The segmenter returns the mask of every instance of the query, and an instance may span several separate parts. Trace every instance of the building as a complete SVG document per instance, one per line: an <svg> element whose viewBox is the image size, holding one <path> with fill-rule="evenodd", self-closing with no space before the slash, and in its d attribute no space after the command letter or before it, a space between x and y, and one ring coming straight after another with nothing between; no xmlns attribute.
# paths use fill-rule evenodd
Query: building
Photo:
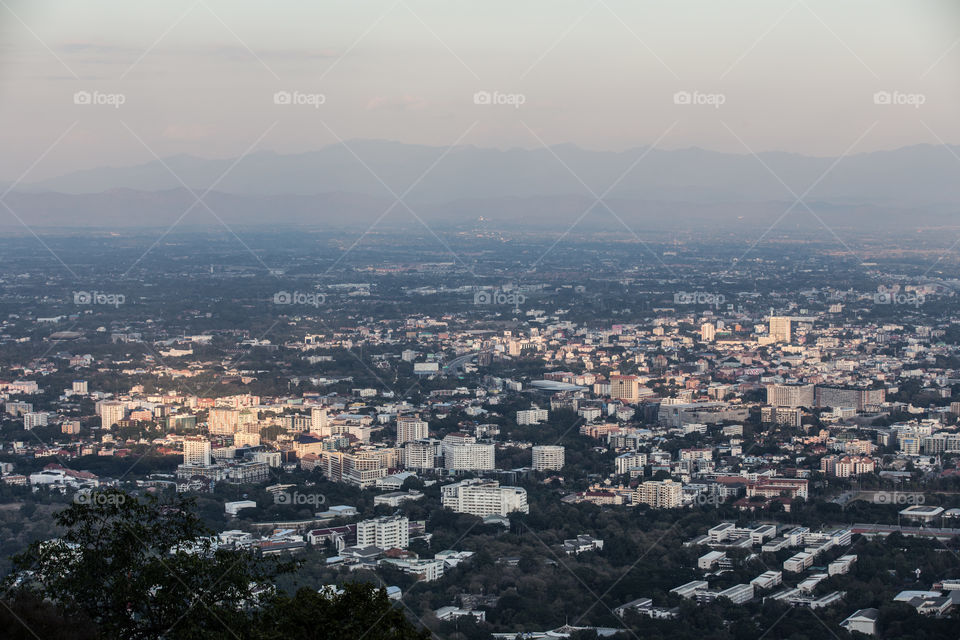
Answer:
<svg viewBox="0 0 960 640"><path fill-rule="evenodd" d="M437 441L425 440L404 443L404 466L409 469L432 469L436 467L436 460L439 447Z"/></svg>
<svg viewBox="0 0 960 640"><path fill-rule="evenodd" d="M865 411L868 406L884 404L886 397L886 389L881 389L834 387L816 385L815 390L815 404L817 408L830 407L852 407L859 411Z"/></svg>
<svg viewBox="0 0 960 640"><path fill-rule="evenodd" d="M813 407L815 402L814 385L810 384L772 384L767 386L767 404L776 407L798 408L799 407Z"/></svg>
<svg viewBox="0 0 960 640"><path fill-rule="evenodd" d="M444 467L449 470L471 471L478 470L495 470L495 446L492 444L470 443L444 445Z"/></svg>
<svg viewBox="0 0 960 640"><path fill-rule="evenodd" d="M637 376L629 375L610 375L610 394L612 398L628 403L633 403L638 402L640 397L639 388L639 381Z"/></svg>
<svg viewBox="0 0 960 640"><path fill-rule="evenodd" d="M221 435L233 435L237 430L239 425L240 413L238 409L217 407L209 409L208 422L208 429L210 434Z"/></svg>
<svg viewBox="0 0 960 640"><path fill-rule="evenodd" d="M821 458L821 471L831 476L844 478L874 473L876 464L874 459L866 456L841 456L832 455Z"/></svg>
<svg viewBox="0 0 960 640"><path fill-rule="evenodd" d="M619 455L615 460L615 469L617 474L624 474L629 473L633 468L642 471L647 463L647 453L629 452Z"/></svg>
<svg viewBox="0 0 960 640"><path fill-rule="evenodd" d="M850 616L841 622L840 625L850 632L857 632L872 636L876 635L877 627L877 622L879 618L879 613L878 609L872 608L857 610Z"/></svg>
<svg viewBox="0 0 960 640"><path fill-rule="evenodd" d="M790 343L792 339L792 318L779 316L771 316L769 320L769 336L776 342Z"/></svg>
<svg viewBox="0 0 960 640"><path fill-rule="evenodd" d="M371 545L384 549L406 549L409 545L409 519L404 516L386 516L362 521L357 523L357 545L362 547Z"/></svg>
<svg viewBox="0 0 960 640"><path fill-rule="evenodd" d="M565 450L563 446L555 445L541 445L532 447L532 463L533 469L537 471L554 470L559 470L565 465Z"/></svg>
<svg viewBox="0 0 960 640"><path fill-rule="evenodd" d="M517 425L527 425L538 424L547 420L549 416L549 411L546 409L542 409L535 407L528 410L522 410L516 412Z"/></svg>
<svg viewBox="0 0 960 640"><path fill-rule="evenodd" d="M428 437L428 423L420 419L419 416L398 416L396 422L396 442L397 446L401 446L405 443L424 439Z"/></svg>
<svg viewBox="0 0 960 640"><path fill-rule="evenodd" d="M726 558L726 553L719 551L710 551L698 559L698 568L702 570L710 570Z"/></svg>
<svg viewBox="0 0 960 640"><path fill-rule="evenodd" d="M716 328L714 324L710 323L704 323L701 327L701 341L706 342L714 342L716 335Z"/></svg>
<svg viewBox="0 0 960 640"><path fill-rule="evenodd" d="M649 481L641 483L637 488L634 497L634 502L646 504L654 508L676 508L681 506L682 496L682 484L669 480L664 480L662 481Z"/></svg>
<svg viewBox="0 0 960 640"><path fill-rule="evenodd" d="M183 453L184 457L183 464L190 465L208 466L211 464L212 450L211 442L205 438L201 437L185 437L183 443Z"/></svg>
<svg viewBox="0 0 960 640"><path fill-rule="evenodd" d="M742 604L751 600L754 595L754 584L738 584L721 591L716 594L718 598L723 597L727 598L735 604Z"/></svg>
<svg viewBox="0 0 960 640"><path fill-rule="evenodd" d="M697 580L685 584L670 590L670 592L683 598L692 598L698 593L708 589L708 585L707 581Z"/></svg>
<svg viewBox="0 0 960 640"><path fill-rule="evenodd" d="M72 392L79 394L88 394L88 382L82 380L72 381Z"/></svg>
<svg viewBox="0 0 960 640"><path fill-rule="evenodd" d="M31 430L36 427L41 426L47 426L49 415L44 412L30 412L23 414L24 424L24 430Z"/></svg>
<svg viewBox="0 0 960 640"><path fill-rule="evenodd" d="M783 562L783 570L795 573L800 573L811 567L815 558L814 554L806 552L800 552Z"/></svg>
<svg viewBox="0 0 960 640"><path fill-rule="evenodd" d="M117 424L126 417L127 403L118 401L105 400L96 403L96 412L101 418L101 428L108 429Z"/></svg>
<svg viewBox="0 0 960 640"><path fill-rule="evenodd" d="M512 512L529 513L526 491L522 488L506 486L501 487L497 481L480 479L470 479L441 487L443 506L459 513L466 513L482 517L493 515L505 516Z"/></svg>
<svg viewBox="0 0 960 640"><path fill-rule="evenodd" d="M332 435L329 424L327 408L321 407L312 407L310 414L310 432L323 437Z"/></svg>
<svg viewBox="0 0 960 640"><path fill-rule="evenodd" d="M790 427L800 427L802 423L802 413L799 408L779 407L761 407L761 422L764 424L773 424Z"/></svg>

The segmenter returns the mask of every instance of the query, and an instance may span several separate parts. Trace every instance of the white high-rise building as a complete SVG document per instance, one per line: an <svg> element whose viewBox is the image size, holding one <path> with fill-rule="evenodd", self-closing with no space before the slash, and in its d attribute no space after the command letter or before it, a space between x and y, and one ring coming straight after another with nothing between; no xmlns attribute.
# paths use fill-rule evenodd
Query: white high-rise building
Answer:
<svg viewBox="0 0 960 640"><path fill-rule="evenodd" d="M407 469L431 469L435 468L435 462L438 445L434 441L424 440L408 442L404 445L404 464Z"/></svg>
<svg viewBox="0 0 960 640"><path fill-rule="evenodd" d="M88 382L82 380L72 381L72 392L79 394L88 394Z"/></svg>
<svg viewBox="0 0 960 640"><path fill-rule="evenodd" d="M709 322L705 323L701 326L701 340L704 342L714 342L716 335L716 326Z"/></svg>
<svg viewBox="0 0 960 640"><path fill-rule="evenodd" d="M108 429L124 419L126 414L127 406L125 402L108 400L97 402L96 411L101 418L101 428Z"/></svg>
<svg viewBox="0 0 960 640"><path fill-rule="evenodd" d="M494 444L468 443L466 444L456 444L444 445L444 465L446 469L467 471L478 470L495 470L495 448Z"/></svg>
<svg viewBox="0 0 960 640"><path fill-rule="evenodd" d="M483 517L490 515L496 515L505 516L512 512L518 511L524 513L529 513L526 491L522 488L505 486L501 487L497 481L481 479L469 479L460 482L448 485L442 487L442 505L457 512Z"/></svg>
<svg viewBox="0 0 960 640"><path fill-rule="evenodd" d="M197 465L208 466L211 464L212 450L211 442L205 438L201 437L186 437L183 442L184 462L185 465Z"/></svg>
<svg viewBox="0 0 960 640"><path fill-rule="evenodd" d="M323 407L313 407L310 414L311 420L310 432L319 436L324 437L332 435L329 426L327 409Z"/></svg>
<svg viewBox="0 0 960 640"><path fill-rule="evenodd" d="M396 443L398 447L405 443L424 439L428 437L428 423L420 419L419 416L397 416L397 432Z"/></svg>
<svg viewBox="0 0 960 640"><path fill-rule="evenodd" d="M382 549L406 549L409 545L409 519L404 516L384 516L357 523L357 546L375 546Z"/></svg>
<svg viewBox="0 0 960 640"><path fill-rule="evenodd" d="M532 446L532 463L533 469L537 471L554 470L559 470L564 466L565 460L565 450L563 446L555 445Z"/></svg>

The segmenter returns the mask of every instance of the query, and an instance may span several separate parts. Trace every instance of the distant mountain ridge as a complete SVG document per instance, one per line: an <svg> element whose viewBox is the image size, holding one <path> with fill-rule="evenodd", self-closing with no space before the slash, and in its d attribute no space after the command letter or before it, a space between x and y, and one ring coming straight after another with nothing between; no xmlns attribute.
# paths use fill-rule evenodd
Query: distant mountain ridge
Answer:
<svg viewBox="0 0 960 640"><path fill-rule="evenodd" d="M400 197L424 220L438 225L469 226L482 217L497 226L566 230L602 196L628 224L672 227L770 224L800 197L832 224L919 227L960 225L960 163L947 147L926 145L852 155L840 159L774 152L757 155L722 153L695 148L675 150L637 148L621 152L587 151L570 144L532 150L501 150L462 146L450 149L381 141L353 141L306 153L283 155L265 151L237 159L205 159L181 155L130 167L108 167L79 171L17 188L4 200L34 227L163 227L174 223L195 201L171 170L199 195L214 186L205 201L227 224L270 224L348 226L371 225ZM584 216L583 224L604 224L611 230L627 231L601 204ZM184 224L220 224L200 203L184 218ZM383 223L418 222L403 204L396 204ZM798 204L789 216L811 221L809 212ZM8 216L5 226L17 223Z"/></svg>
<svg viewBox="0 0 960 640"><path fill-rule="evenodd" d="M311 195L340 192L380 197L391 196L381 180L398 195L414 185L409 197L412 202L444 202L462 198L525 197L601 193L628 171L610 193L612 197L690 202L761 202L791 197L781 180L799 195L820 180L809 194L810 198L847 203L914 205L960 203L960 162L943 146L919 145L888 151L853 154L841 159L776 152L749 154L722 153L695 148L672 150L636 148L621 152L583 150L571 144L531 150L515 149L506 150L461 146L450 149L390 142L361 140L327 146L313 152L283 155L268 151L256 152L242 159L221 179L236 159L202 159L184 154L163 160L191 189L202 191L216 183L216 191L246 195ZM73 193L96 193L123 188L154 192L183 186L159 160L129 167L108 167L79 171L29 185L21 190ZM436 162L421 182L417 180ZM952 149L960 156L960 146Z"/></svg>

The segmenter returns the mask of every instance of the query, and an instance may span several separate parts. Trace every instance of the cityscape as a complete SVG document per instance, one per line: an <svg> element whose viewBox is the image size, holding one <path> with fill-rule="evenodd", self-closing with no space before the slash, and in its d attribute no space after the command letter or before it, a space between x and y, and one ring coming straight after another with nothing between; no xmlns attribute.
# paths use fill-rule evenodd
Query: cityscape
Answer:
<svg viewBox="0 0 960 640"><path fill-rule="evenodd" d="M775 63L788 65L791 41L814 32L838 51L811 53L827 80L854 92L840 66L895 71L879 47L883 28L918 43L928 28L941 58L909 49L924 91L872 91L850 123L839 103L824 108L831 123L809 123L801 105L741 112L737 82L703 92L658 77L673 72L636 29L681 70L713 69L710 51L677 52L625 3L490 4L506 38L528 32L541 54L513 86L475 83L525 47L476 41L494 19L472 7L410 1L376 8L201 2L171 9L144 6L158 33L148 38L127 8L108 0L90 16L50 3L0 3L11 56L0 77L13 88L31 73L71 89L68 106L30 108L17 98L0 98L0 110L24 123L3 133L10 152L0 168L0 342L0 615L4 637L30 639L330 639L547 640L956 638L960 615L960 153L956 118L960 15L948 2L876 3L876 42L857 35L861 14L810 0L749 17L757 2L733 2L729 10L747 21L719 78L761 86L767 33ZM568 70L593 86L586 44L604 46L610 55L644 56L651 92L671 87L663 136L615 110L557 105L551 93ZM196 127L173 124L188 105L202 122L210 96L142 103L146 84L213 82L230 89L245 83L256 96ZM269 92L246 74L307 77L319 60L321 93L289 83ZM449 69L468 76L466 105L439 107L433 89L459 87ZM393 94L390 74L409 72L408 63L438 76ZM676 30L694 17L656 2L648 18ZM437 143L472 109L496 110L444 144ZM250 123L262 104L281 110L274 125ZM715 4L695 2L698 19L722 18ZM76 121L57 139L62 108ZM386 97L369 97L358 86L375 82ZM119 11L113 26L93 24L106 11ZM308 25L321 25L320 46L310 41Z"/></svg>

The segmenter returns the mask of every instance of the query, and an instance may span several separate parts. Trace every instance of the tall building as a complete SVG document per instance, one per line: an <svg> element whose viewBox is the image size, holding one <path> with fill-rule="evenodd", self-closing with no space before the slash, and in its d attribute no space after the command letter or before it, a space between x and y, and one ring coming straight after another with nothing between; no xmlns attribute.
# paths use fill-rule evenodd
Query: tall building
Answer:
<svg viewBox="0 0 960 640"><path fill-rule="evenodd" d="M420 419L418 415L416 416L397 416L397 433L396 442L397 446L401 446L405 443L424 439L428 437L428 423Z"/></svg>
<svg viewBox="0 0 960 640"><path fill-rule="evenodd" d="M522 488L505 486L501 487L497 481L480 479L469 479L457 483L446 485L441 488L443 507L448 508L460 513L466 513L481 517L492 515L505 516L512 512L518 511L524 513L529 513L526 491Z"/></svg>
<svg viewBox="0 0 960 640"><path fill-rule="evenodd" d="M676 508L681 505L682 497L682 484L670 480L665 480L661 481L649 481L641 483L637 488L635 494L635 501L641 503L647 504L654 508Z"/></svg>
<svg viewBox="0 0 960 640"><path fill-rule="evenodd" d="M205 438L201 437L185 437L183 443L183 451L184 459L183 464L192 465L208 466L211 464L212 450L211 442Z"/></svg>
<svg viewBox="0 0 960 640"><path fill-rule="evenodd" d="M470 443L456 444L444 445L444 467L449 470L471 471L478 470L495 470L495 446L492 444Z"/></svg>
<svg viewBox="0 0 960 640"><path fill-rule="evenodd" d="M385 516L357 522L357 546L375 546L382 549L406 549L409 545L409 519L404 516Z"/></svg>
<svg viewBox="0 0 960 640"><path fill-rule="evenodd" d="M792 318L784 316L771 316L769 320L769 335L777 342L791 342L792 338Z"/></svg>
<svg viewBox="0 0 960 640"><path fill-rule="evenodd" d="M404 466L409 469L431 469L435 468L438 448L436 441L424 440L408 442L404 444Z"/></svg>
<svg viewBox="0 0 960 640"><path fill-rule="evenodd" d="M610 394L613 398L630 403L639 401L639 381L637 377L632 375L610 375Z"/></svg>
<svg viewBox="0 0 960 640"><path fill-rule="evenodd" d="M88 394L88 385L87 381L78 380L72 382L72 392L79 394Z"/></svg>
<svg viewBox="0 0 960 640"><path fill-rule="evenodd" d="M208 422L208 429L211 434L220 435L233 435L237 430L239 425L240 411L237 409L217 407L209 409Z"/></svg>
<svg viewBox="0 0 960 640"><path fill-rule="evenodd" d="M532 446L532 463L533 469L537 471L554 470L559 470L564 466L565 460L565 450L563 446L555 445Z"/></svg>
<svg viewBox="0 0 960 640"><path fill-rule="evenodd" d="M815 401L814 385L810 384L772 384L767 386L767 404L776 407L781 407L796 408L800 407L813 408Z"/></svg>
<svg viewBox="0 0 960 640"><path fill-rule="evenodd" d="M126 414L127 406L125 402L108 400L97 402L96 411L101 418L101 425L103 429L108 429L123 420Z"/></svg>
<svg viewBox="0 0 960 640"><path fill-rule="evenodd" d="M704 342L714 342L716 335L716 326L709 322L705 323L701 326L701 340Z"/></svg>
<svg viewBox="0 0 960 640"><path fill-rule="evenodd" d="M312 407L310 415L311 422L310 429L311 433L324 437L331 435L328 423L328 413L326 408L322 407Z"/></svg>

